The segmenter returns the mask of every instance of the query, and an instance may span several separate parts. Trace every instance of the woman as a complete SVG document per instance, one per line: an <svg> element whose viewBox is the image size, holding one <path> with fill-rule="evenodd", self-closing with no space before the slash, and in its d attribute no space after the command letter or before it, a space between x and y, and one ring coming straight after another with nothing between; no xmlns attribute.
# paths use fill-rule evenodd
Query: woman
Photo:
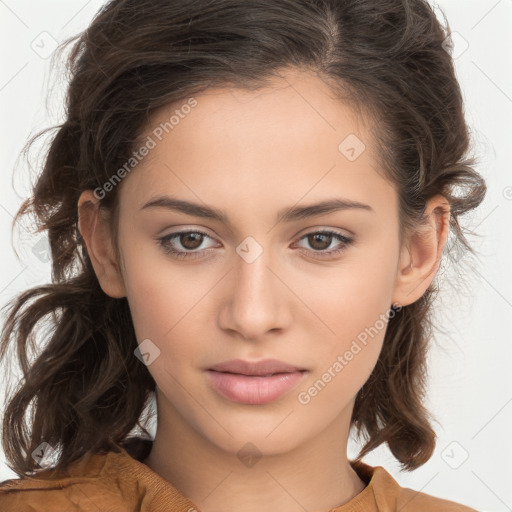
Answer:
<svg viewBox="0 0 512 512"><path fill-rule="evenodd" d="M361 457L385 442L406 471L422 466L433 453L436 438L422 401L436 276L450 228L457 243L471 249L459 225L458 217L480 205L486 185L467 157L469 144L460 91L449 54L443 49L447 34L425 1L375 0L138 2L110 1L72 47L66 119L53 140L33 196L18 214L32 213L51 239L54 283L27 291L14 302L2 337L1 355L15 342L24 378L6 408L3 446L11 468L22 477L0 485L1 510L167 510L204 512L278 509L284 511L470 511L468 507L400 487L384 468L365 465ZM53 330L37 358L29 362L27 351L36 323L51 316ZM365 442L356 461L346 457L350 431L360 433ZM155 397L158 422L155 438L150 440L143 419ZM25 413L35 399L34 415L29 424Z"/></svg>

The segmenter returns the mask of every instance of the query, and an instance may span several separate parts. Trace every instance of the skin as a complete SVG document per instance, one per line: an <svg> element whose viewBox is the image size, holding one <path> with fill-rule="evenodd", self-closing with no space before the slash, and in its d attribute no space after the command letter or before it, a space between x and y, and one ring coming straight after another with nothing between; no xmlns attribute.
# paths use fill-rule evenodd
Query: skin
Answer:
<svg viewBox="0 0 512 512"><path fill-rule="evenodd" d="M382 328L308 404L299 403L298 396L324 374L364 329L372 326L393 304L405 306L421 298L436 274L448 231L449 209L445 197L436 196L427 203L428 225L407 238L399 248L397 192L378 167L368 122L334 96L326 84L310 72L288 70L269 87L254 92L236 89L211 89L195 97L198 103L123 181L120 186L119 247L123 261L116 260L108 218L98 213L98 202L91 190L84 191L79 199L80 228L102 289L112 297L128 297L138 342L148 338L160 349L160 355L147 367L157 384L158 426L153 448L145 463L182 492L204 512L280 510L284 512L325 511L349 501L366 487L347 461L347 439L355 397L376 364L386 329ZM253 360L273 357L309 370L298 387L266 406L241 404L226 400L212 388L204 368L234 358ZM373 211L362 209L342 210L290 222L276 222L277 211L286 207L309 204L337 197L369 204ZM222 209L230 224L157 207L140 210L145 203L159 195L169 195ZM188 228L208 232L190 251L200 255L183 261L165 253L155 238ZM320 258L317 254L341 247L336 237L316 242L303 235L327 229L355 239L341 254ZM355 134L367 148L352 162L337 149L348 134ZM252 236L264 251L249 264L235 250L247 236ZM250 441L263 457L250 467L242 462L236 453ZM146 131L146 137L177 108L173 105L156 113ZM187 252L186 240L174 238L173 248Z"/></svg>

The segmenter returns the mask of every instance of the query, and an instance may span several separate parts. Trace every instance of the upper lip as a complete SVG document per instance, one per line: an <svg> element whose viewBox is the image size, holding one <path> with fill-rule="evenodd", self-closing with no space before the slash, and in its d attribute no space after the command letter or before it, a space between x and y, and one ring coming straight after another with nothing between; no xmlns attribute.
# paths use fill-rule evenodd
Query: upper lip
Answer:
<svg viewBox="0 0 512 512"><path fill-rule="evenodd" d="M303 371L304 369L286 363L275 359L268 359L257 361L248 361L240 359L236 359L216 364L208 369L214 371L257 376L268 375L276 373L290 373L298 371Z"/></svg>

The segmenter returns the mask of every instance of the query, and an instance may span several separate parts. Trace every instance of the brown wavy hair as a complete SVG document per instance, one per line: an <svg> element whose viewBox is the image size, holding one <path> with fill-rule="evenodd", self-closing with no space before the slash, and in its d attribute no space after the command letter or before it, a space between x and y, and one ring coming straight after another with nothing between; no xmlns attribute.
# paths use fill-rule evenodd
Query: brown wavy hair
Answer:
<svg viewBox="0 0 512 512"><path fill-rule="evenodd" d="M8 400L3 421L3 447L10 467L19 475L35 474L39 465L30 455L42 441L60 449L55 469L62 469L88 452L116 450L139 428L148 434L141 420L156 387L147 367L134 356L137 342L126 298L111 298L101 290L77 226L77 202L82 190L99 188L129 159L152 115L161 106L184 100L213 86L255 89L266 85L285 68L312 70L346 101L375 119L375 138L383 168L399 194L400 237L422 224L427 200L440 193L449 201L452 245L475 255L458 217L477 207L485 197L486 184L475 168L475 158L469 156L470 140L452 58L445 48L450 26L441 23L429 3L420 0L112 0L103 7L86 30L61 45L61 51L70 48L67 62L69 78L65 121L56 128L31 196L21 206L14 222L29 213L39 230L48 232L52 261L52 282L21 293L9 302L0 348L0 361L4 361L11 345L23 374ZM397 309L387 328L383 348L374 371L357 395L351 424L365 440L359 458L385 442L405 469L411 470L425 463L434 452L435 434L423 402L426 378L426 353L432 332L431 306L437 290L435 282L415 303ZM113 230L117 225L118 189L114 189L101 200L101 207L112 212ZM40 345L35 334L43 324L48 328ZM32 143L46 131L35 136L25 147L25 154Z"/></svg>

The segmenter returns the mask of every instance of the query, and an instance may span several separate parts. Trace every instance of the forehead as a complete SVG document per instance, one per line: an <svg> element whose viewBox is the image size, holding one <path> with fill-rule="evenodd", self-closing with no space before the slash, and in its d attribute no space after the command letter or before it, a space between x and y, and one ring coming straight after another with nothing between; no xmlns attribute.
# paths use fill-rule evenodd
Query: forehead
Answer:
<svg viewBox="0 0 512 512"><path fill-rule="evenodd" d="M252 91L234 88L211 88L191 99L162 108L152 116L142 138L153 142L149 155L141 161L130 175L123 194L130 197L130 203L140 206L152 196L168 192L197 200L216 198L214 202L229 205L235 196L245 197L254 208L267 208L271 205L294 204L302 199L308 203L335 191L354 200L368 201L371 196L378 202L389 202L394 192L392 185L382 176L375 157L370 123L337 97L325 82L312 73L289 71L274 80L271 86Z"/></svg>

